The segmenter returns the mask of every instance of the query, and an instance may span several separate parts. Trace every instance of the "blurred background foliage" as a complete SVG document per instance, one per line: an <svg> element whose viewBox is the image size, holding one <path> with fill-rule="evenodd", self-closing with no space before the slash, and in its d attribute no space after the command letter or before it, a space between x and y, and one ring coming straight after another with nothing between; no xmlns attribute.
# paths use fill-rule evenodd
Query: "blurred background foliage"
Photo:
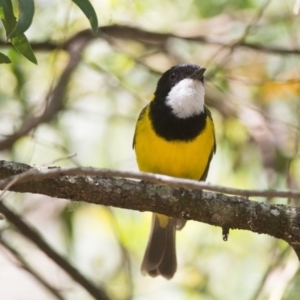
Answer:
<svg viewBox="0 0 300 300"><path fill-rule="evenodd" d="M97 14L100 26L115 24L132 26L152 32L175 34L162 44L144 43L138 39L113 38L108 35L90 41L85 49L68 85L62 109L48 121L39 125L0 153L0 158L30 164L51 164L54 160L76 153L76 157L53 163L62 166L88 166L126 170L137 170L132 142L135 125L139 112L149 101L161 72L178 63L195 63L206 67L206 100L214 118L218 147L217 153L213 160L208 179L211 183L243 189L259 189L300 188L299 132L300 112L299 92L300 88L300 46L298 0L275 1L239 0L230 1L156 0L93 0L92 4ZM177 234L178 270L172 281L142 277L139 270L150 227L150 214L53 199L40 195L25 195L10 193L5 200L29 221L36 226L51 245L60 252L67 255L71 262L87 276L106 289L112 299L133 299L137 300L156 299L252 300L257 299L300 299L298 262L296 256L286 243L267 236L232 230L228 242L222 242L221 229L190 221L184 229ZM50 92L68 63L69 53L59 46L79 32L89 27L89 22L78 8L69 1L53 1L36 0L33 23L26 34L38 61L37 66L26 60L5 42L5 30L0 26L1 43L0 50L12 60L11 64L1 65L0 86L0 131L2 140L17 131L27 117L41 114L48 100ZM2 220L0 224L2 238L16 248L29 263L68 299L92 299L83 289L71 280L43 254ZM20 266L2 245L0 249L0 289L4 299L53 299L53 295L48 292ZM285 199L252 199L265 202L299 205ZM58 46L51 49L37 45L49 42ZM200 41L181 37L203 37Z"/></svg>

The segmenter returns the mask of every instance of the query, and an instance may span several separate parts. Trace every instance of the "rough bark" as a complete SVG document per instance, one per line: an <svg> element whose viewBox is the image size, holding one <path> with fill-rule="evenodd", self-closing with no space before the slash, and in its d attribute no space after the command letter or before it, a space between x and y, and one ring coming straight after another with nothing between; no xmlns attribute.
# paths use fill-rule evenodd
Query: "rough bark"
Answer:
<svg viewBox="0 0 300 300"><path fill-rule="evenodd" d="M30 180L22 183L16 183L7 189L11 191L26 193L35 193L47 195L54 198L63 198L72 200L141 211L151 211L174 217L179 217L202 222L227 229L240 229L252 231L261 234L267 234L276 238L282 239L289 243L300 258L300 208L291 206L268 204L249 200L245 198L210 192L172 187L165 185L136 181L123 178L108 178L96 176L84 176L62 175L58 172L47 177L47 173L44 168L43 178ZM2 189L5 178L30 170L32 166L11 162L0 161L0 183ZM53 170L52 166L49 170Z"/></svg>

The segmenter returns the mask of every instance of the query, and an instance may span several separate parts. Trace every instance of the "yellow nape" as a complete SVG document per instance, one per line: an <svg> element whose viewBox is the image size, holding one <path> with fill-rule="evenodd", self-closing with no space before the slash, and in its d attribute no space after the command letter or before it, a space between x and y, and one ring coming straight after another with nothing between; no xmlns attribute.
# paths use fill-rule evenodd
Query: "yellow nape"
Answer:
<svg viewBox="0 0 300 300"><path fill-rule="evenodd" d="M214 129L212 121L208 116L207 119L206 126L200 135L191 141L168 141L157 135L152 128L148 115L149 107L137 124L135 138L135 148L137 159L137 161L140 171L149 172L183 178L198 180L201 178L207 166L211 154L214 148Z"/></svg>

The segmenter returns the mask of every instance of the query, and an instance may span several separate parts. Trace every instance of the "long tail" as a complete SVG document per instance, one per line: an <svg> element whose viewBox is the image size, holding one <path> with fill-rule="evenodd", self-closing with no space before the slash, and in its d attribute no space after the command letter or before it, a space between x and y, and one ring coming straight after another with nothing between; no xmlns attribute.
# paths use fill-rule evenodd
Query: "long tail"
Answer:
<svg viewBox="0 0 300 300"><path fill-rule="evenodd" d="M149 275L153 277L160 275L167 279L171 279L175 273L177 268L176 251L175 244L176 222L177 222L175 218L170 218L166 216L157 214L153 214L152 226L147 247L144 256L142 264L141 269L143 275Z"/></svg>

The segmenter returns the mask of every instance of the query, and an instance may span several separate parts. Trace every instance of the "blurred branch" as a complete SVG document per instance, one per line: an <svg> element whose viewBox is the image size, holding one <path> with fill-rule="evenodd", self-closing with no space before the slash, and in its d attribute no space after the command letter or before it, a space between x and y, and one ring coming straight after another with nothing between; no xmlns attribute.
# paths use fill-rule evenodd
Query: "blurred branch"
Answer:
<svg viewBox="0 0 300 300"><path fill-rule="evenodd" d="M300 208L283 205L270 205L235 196L230 197L219 192L243 195L250 195L274 197L289 197L300 198L300 191L274 191L270 190L256 191L226 188L192 180L178 179L166 176L144 173L115 171L90 168L45 168L38 170L27 165L11 162L0 161L0 188L3 189L12 180L18 177L18 182L8 189L12 191L44 194L52 197L69 199L141 211L150 211L176 217L190 219L225 228L249 230L254 232L267 234L284 240L292 246L300 259ZM144 180L139 182L126 179L124 177ZM203 190L213 190L219 193L201 192ZM1 203L0 211L7 217ZM149 182L159 183L164 185L153 184Z"/></svg>
<svg viewBox="0 0 300 300"><path fill-rule="evenodd" d="M290 252L290 248L288 247L287 247L278 254L272 260L273 263L272 264L268 266L268 268L265 272L259 284L256 288L256 290L252 297L251 296L251 300L255 300L260 298L258 297L260 297L264 287L266 285L267 281L271 275L284 265L286 264L286 260L285 262L287 256Z"/></svg>
<svg viewBox="0 0 300 300"><path fill-rule="evenodd" d="M56 288L52 287L47 281L30 266L19 252L7 242L2 238L0 238L0 243L6 250L10 252L19 263L20 267L25 270L29 273L45 288L57 299L63 300L65 299Z"/></svg>
<svg viewBox="0 0 300 300"><path fill-rule="evenodd" d="M127 295L125 291L123 294L123 299L129 300L134 298L133 297L134 285L132 275L132 269L130 256L129 251L125 245L121 235L121 226L118 224L116 216L115 217L114 212L110 207L106 207L109 216L111 220L112 229L113 229L116 240L117 243L121 253L122 258L120 264L116 269L115 271L115 275L117 275L121 274L124 269L126 270L126 281Z"/></svg>
<svg viewBox="0 0 300 300"><path fill-rule="evenodd" d="M81 54L88 41L88 39L82 36L68 44L68 50L70 54L68 63L63 72L56 85L50 93L46 98L46 107L42 115L38 116L32 114L25 118L18 131L0 141L0 150L4 149L9 148L21 137L29 133L33 129L42 123L48 122L55 117L58 112L64 108L64 101L66 90L72 74L75 69L78 65L81 60Z"/></svg>
<svg viewBox="0 0 300 300"><path fill-rule="evenodd" d="M109 299L105 292L100 288L96 286L91 282L87 279L63 257L51 248L37 231L22 220L21 217L16 214L0 201L0 212L6 217L8 221L16 227L19 231L23 235L30 240L67 273L71 278L82 286L88 292L96 299L101 300L107 300Z"/></svg>
<svg viewBox="0 0 300 300"><path fill-rule="evenodd" d="M34 50L38 50L49 51L59 49L68 50L70 45L76 40L84 38L88 42L96 38L104 38L109 37L121 39L138 41L146 45L159 46L164 46L168 39L173 38L196 42L204 44L215 45L231 48L232 46L232 42L223 42L220 37L196 36L182 36L169 33L160 33L147 31L142 29L125 25L119 25L116 24L99 27L97 35L93 35L90 30L85 30L78 33L65 42L60 44L47 41L38 43L34 42L30 44ZM300 49L289 49L280 47L263 45L250 43L241 40L236 47L241 47L250 49L256 51L281 55L300 55ZM0 43L0 47L9 46L11 45L3 40Z"/></svg>
<svg viewBox="0 0 300 300"><path fill-rule="evenodd" d="M236 45L244 42L246 38L256 26L266 10L269 5L271 1L272 0L266 0L265 3L263 3L261 7L254 16L250 23L248 25L245 29L243 34L235 43Z"/></svg>
<svg viewBox="0 0 300 300"><path fill-rule="evenodd" d="M244 31L242 35L238 38L230 43L228 43L221 45L221 49L229 49L224 57L221 62L217 65L216 65L214 69L209 72L209 76L212 77L227 64L227 62L231 59L236 48L242 44L244 44L247 37L254 29L264 13L269 4L270 4L271 0L267 0L261 7L254 16L250 23L246 26ZM222 52L219 48L215 53L215 54L211 56L210 60L206 66L207 66L212 62L215 60L217 55Z"/></svg>
<svg viewBox="0 0 300 300"><path fill-rule="evenodd" d="M152 32L124 25L111 25L100 27L97 35L93 35L90 30L85 30L76 34L63 43L44 42L31 44L34 50L52 51L53 50L64 49L70 54L68 63L56 85L53 90L47 98L48 104L43 114L39 116L33 114L28 116L20 127L15 133L0 140L0 150L10 148L16 140L25 135L40 124L52 120L64 107L64 99L67 87L74 70L81 61L81 52L88 43L97 38L107 39L110 43L113 38L119 39L139 41L147 46L155 46L165 50L168 39L174 38L207 44L217 45L230 49L238 47L244 47L258 51L282 55L293 54L300 55L300 49L290 49L261 45L247 43L244 38L260 17L269 1L267 1L257 16L249 25L246 30L244 35L237 41L223 42L219 37L215 38L204 36L181 36L169 33L160 33ZM216 107L224 115L237 115L236 107L230 107L224 96L216 91L212 86L208 86L207 99L207 104ZM0 47L9 46L11 45L5 41L0 41Z"/></svg>

